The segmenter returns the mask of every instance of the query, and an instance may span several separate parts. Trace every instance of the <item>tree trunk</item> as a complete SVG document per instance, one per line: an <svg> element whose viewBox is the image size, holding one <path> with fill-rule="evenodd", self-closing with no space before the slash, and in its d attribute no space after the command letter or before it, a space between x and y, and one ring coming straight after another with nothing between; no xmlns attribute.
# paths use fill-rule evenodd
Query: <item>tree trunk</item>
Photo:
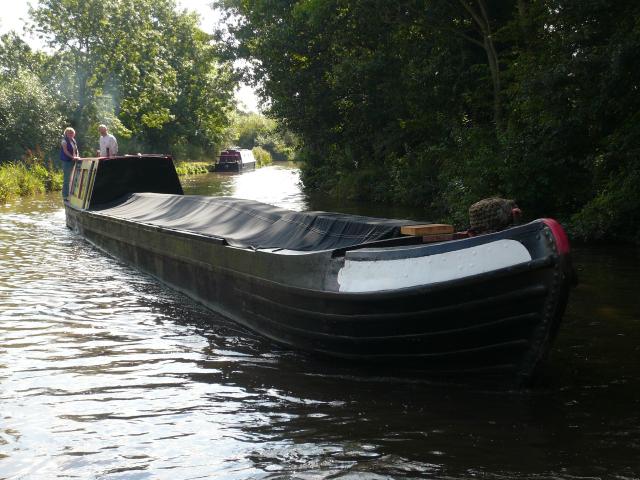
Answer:
<svg viewBox="0 0 640 480"><path fill-rule="evenodd" d="M479 8L479 12L473 9L471 5L464 0L458 0L464 9L470 14L482 37L482 45L486 53L491 74L493 87L494 107L494 122L498 131L502 130L502 118L500 68L499 60L493 39L488 15L485 0L476 0Z"/></svg>
<svg viewBox="0 0 640 480"><path fill-rule="evenodd" d="M526 0L517 0L518 18L518 23L520 28L521 40L523 46L526 45L527 39L529 21L528 17L528 13L527 4Z"/></svg>

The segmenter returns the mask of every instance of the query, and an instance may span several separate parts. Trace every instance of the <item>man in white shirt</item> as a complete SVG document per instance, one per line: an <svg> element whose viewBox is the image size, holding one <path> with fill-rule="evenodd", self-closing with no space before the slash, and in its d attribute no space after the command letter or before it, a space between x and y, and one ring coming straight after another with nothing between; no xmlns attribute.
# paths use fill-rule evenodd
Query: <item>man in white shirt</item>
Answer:
<svg viewBox="0 0 640 480"><path fill-rule="evenodd" d="M115 137L108 133L108 128L104 125L100 125L99 128L100 137L99 140L100 149L98 153L100 157L109 157L117 155L118 151L118 145Z"/></svg>

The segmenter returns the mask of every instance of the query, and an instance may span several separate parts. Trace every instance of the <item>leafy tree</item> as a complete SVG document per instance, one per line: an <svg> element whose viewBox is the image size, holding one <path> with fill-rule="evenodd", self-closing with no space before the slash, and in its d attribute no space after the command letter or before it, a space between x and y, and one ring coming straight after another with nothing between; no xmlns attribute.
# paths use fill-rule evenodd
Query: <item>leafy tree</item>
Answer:
<svg viewBox="0 0 640 480"><path fill-rule="evenodd" d="M275 121L257 113L251 113L237 112L233 117L231 144L242 148L251 149L258 147L260 152L263 150L269 154L269 161L266 163L271 163L271 158L279 161L292 160L294 156L294 151L297 140L294 135L284 129Z"/></svg>
<svg viewBox="0 0 640 480"><path fill-rule="evenodd" d="M552 215L573 223L574 233L588 239L615 235L640 238L640 218L638 157L640 72L638 67L640 8L637 3L608 0L571 1L567 0L450 0L445 2L361 0L300 1L218 0L218 4L236 21L229 29L227 43L230 54L249 61L254 82L261 85L261 96L271 98L269 114L300 137L304 187L360 198L422 205L439 218L446 215L463 225L468 205L484 196L499 194L516 198L529 215Z"/></svg>
<svg viewBox="0 0 640 480"><path fill-rule="evenodd" d="M64 112L78 133L78 137L81 143L85 139L88 127L95 118L95 98L103 76L112 42L102 40L108 31L106 19L116 6L115 0L41 0L37 7L29 9L33 22L33 30L46 39L49 47L55 51L57 59L65 68L60 70L66 74L61 82L66 88L60 92L64 97L61 103L65 107Z"/></svg>
<svg viewBox="0 0 640 480"><path fill-rule="evenodd" d="M558 0L552 2L534 1L526 3L526 40L519 43L505 69L505 76L509 81L506 92L509 108L509 122L502 140L502 159L492 168L505 190L519 197L532 215L556 215L567 221L573 218L572 232L584 238L639 236L640 204L637 200L638 170L633 159L637 155L638 135L634 127L640 100L635 86L640 82L640 72L637 68L640 8L636 4L606 0L579 2Z"/></svg>
<svg viewBox="0 0 640 480"><path fill-rule="evenodd" d="M169 67L176 72L176 100L172 108L173 116L160 133L164 138L167 145L180 144L192 145L213 155L225 140L233 112L233 90L237 81L229 66L220 61L217 49L212 42L212 37L198 28L196 14L178 14L174 13L169 14L173 17L167 23L167 30L163 33Z"/></svg>
<svg viewBox="0 0 640 480"><path fill-rule="evenodd" d="M125 137L130 137L129 146L138 149L147 148L169 150L175 146L188 144L210 149L219 142L225 131L235 79L231 76L228 68L216 61L215 51L208 36L197 27L197 19L194 15L177 12L175 0L40 0L39 4L31 9L32 29L45 38L59 67L52 72L51 79L60 95L61 109L78 131L81 144L95 144L95 126L106 118L112 119L115 129Z"/></svg>
<svg viewBox="0 0 640 480"><path fill-rule="evenodd" d="M0 75L9 78L16 76L21 71L29 71L40 75L43 71L44 66L47 58L45 54L41 52L34 52L29 45L14 32L10 32L0 36Z"/></svg>
<svg viewBox="0 0 640 480"><path fill-rule="evenodd" d="M236 55L253 61L254 76L262 83L262 94L271 97L270 113L301 138L304 161L303 179L307 188L350 190L352 195L386 201L416 189L426 196L414 201L430 203L436 195L433 178L414 176L410 186L399 185L408 175L389 175L389 170L400 172L406 167L430 175L437 173L437 159L424 156L431 150L422 146L426 144L456 147L450 132L465 119L479 123L492 121L491 102L486 106L476 100L481 95L487 98L486 61L485 53L463 35L453 34L448 29L461 29L464 12L463 6L409 1L394 2L374 1L285 2L269 3L228 0L221 3L230 13L243 19L230 31L238 44ZM435 26L434 18L448 18L447 30L441 23ZM343 180L353 187L343 188L338 185Z"/></svg>
<svg viewBox="0 0 640 480"><path fill-rule="evenodd" d="M55 102L53 97L42 84L36 75L21 69L14 75L0 75L0 160L16 160L22 157L25 152L29 150L37 151L41 149L46 152L56 148L61 137L62 127L62 119L60 115L52 106Z"/></svg>
<svg viewBox="0 0 640 480"><path fill-rule="evenodd" d="M258 145L257 141L259 136L275 128L275 121L267 118L259 114L253 113L244 113L240 112L234 116L234 136L233 143L242 148L251 149Z"/></svg>

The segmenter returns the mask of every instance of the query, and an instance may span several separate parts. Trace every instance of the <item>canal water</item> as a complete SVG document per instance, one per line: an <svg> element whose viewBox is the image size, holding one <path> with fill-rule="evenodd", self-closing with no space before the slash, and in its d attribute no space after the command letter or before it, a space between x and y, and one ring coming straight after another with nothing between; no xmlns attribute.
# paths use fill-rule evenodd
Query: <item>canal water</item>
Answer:
<svg viewBox="0 0 640 480"><path fill-rule="evenodd" d="M382 373L282 349L162 286L153 279L97 251L66 228L59 195L17 200L0 208L0 479L423 479L640 479L640 300L637 289L640 276L640 250L632 247L576 247L574 257L581 283L573 293L557 342L539 385L528 391L513 391L434 382L398 371ZM307 200L300 191L295 167L273 166L240 175L209 174L185 180L186 193L226 195L255 199L293 209L324 209L322 202ZM334 204L333 209L388 215L383 208ZM393 212L397 215L421 217L413 212Z"/></svg>

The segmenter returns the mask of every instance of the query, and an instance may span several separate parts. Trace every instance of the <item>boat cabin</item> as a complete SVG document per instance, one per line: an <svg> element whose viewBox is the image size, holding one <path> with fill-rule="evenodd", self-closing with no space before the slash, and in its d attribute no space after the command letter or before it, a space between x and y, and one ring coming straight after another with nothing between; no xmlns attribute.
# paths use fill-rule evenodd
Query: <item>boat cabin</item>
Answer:
<svg viewBox="0 0 640 480"><path fill-rule="evenodd" d="M125 155L116 157L100 158L85 158L75 163L70 182L69 204L78 209L89 209L97 205L107 205L128 193L138 191L184 195L171 155Z"/></svg>

